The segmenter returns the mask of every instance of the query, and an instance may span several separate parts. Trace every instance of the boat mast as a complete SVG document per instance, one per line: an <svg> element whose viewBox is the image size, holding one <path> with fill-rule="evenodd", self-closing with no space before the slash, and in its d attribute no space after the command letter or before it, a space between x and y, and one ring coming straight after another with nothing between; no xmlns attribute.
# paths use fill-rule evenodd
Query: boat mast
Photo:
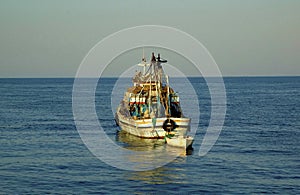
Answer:
<svg viewBox="0 0 300 195"><path fill-rule="evenodd" d="M160 58L160 54L158 54L157 59L155 56L153 51L152 53L151 61L149 65L150 66L148 70L150 78L149 77L150 82L149 97L148 101L149 103L149 111L151 114L151 108L153 113L153 111L157 112L152 114L155 114L157 117L157 114L161 114L161 100L163 100L162 93L161 88L162 90L162 80L164 73L163 69L161 65L162 63L166 63L168 61ZM152 106L152 91L154 90L156 94L156 110L153 110ZM156 85L154 89L152 89L152 84ZM146 62L142 62L146 65L147 65ZM155 81L154 82L154 83L151 82ZM170 113L171 112L167 113L170 114Z"/></svg>
<svg viewBox="0 0 300 195"><path fill-rule="evenodd" d="M146 60L144 52L144 46L143 49L143 54L142 61L144 64L143 71L143 75L145 75L146 69L145 71L146 67Z"/></svg>
<svg viewBox="0 0 300 195"><path fill-rule="evenodd" d="M169 83L169 79L168 75L164 75L166 76L167 88L167 104L166 104L168 108L167 109L167 117L169 117L171 115L170 112L171 114L170 109L170 92Z"/></svg>
<svg viewBox="0 0 300 195"><path fill-rule="evenodd" d="M151 106L151 102L152 88L152 81L151 77L152 77L150 73L150 86L149 97L148 102L149 100L149 113L150 115L152 110L151 109L152 107Z"/></svg>
<svg viewBox="0 0 300 195"><path fill-rule="evenodd" d="M149 97L149 101L148 99L149 103L149 110L150 116L153 111L151 104L152 104L152 97L151 99L152 95L152 78L153 74L152 76L153 72L153 60L155 60L154 53L152 53L152 58L150 64L150 66L148 72L150 69L150 84Z"/></svg>

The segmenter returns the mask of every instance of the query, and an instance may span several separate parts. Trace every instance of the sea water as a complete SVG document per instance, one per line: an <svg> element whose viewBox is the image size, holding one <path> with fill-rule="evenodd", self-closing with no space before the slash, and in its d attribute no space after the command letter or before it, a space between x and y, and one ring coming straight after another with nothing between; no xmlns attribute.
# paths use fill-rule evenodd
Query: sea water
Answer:
<svg viewBox="0 0 300 195"><path fill-rule="evenodd" d="M200 110L199 121L193 146L194 150L188 155L181 155L165 166L152 170L139 172L135 171L127 171L110 166L101 161L90 152L81 139L74 123L72 104L72 92L74 79L0 79L0 194L42 194L49 193L72 194L147 194L166 193L170 194L187 193L193 194L206 193L265 193L300 194L300 77L233 77L224 79L227 97L225 122L218 140L208 154L200 157L198 152L209 123L211 109L210 94L204 79L200 78L188 78L197 95L199 106L182 109L186 111L192 108ZM96 91L96 107L99 120L107 135L110 139L121 147L134 150L138 148L151 150L152 142L143 145L139 139L125 134L115 125L112 101L112 94L117 78L101 78ZM172 82L181 82L180 78L175 78ZM110 150L109 146L104 150Z"/></svg>

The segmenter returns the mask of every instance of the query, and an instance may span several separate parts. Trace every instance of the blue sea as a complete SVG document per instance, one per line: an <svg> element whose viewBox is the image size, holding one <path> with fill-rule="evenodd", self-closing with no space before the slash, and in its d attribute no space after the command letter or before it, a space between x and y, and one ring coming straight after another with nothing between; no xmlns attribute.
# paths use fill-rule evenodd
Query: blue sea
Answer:
<svg viewBox="0 0 300 195"><path fill-rule="evenodd" d="M300 77L229 77L224 79L227 98L227 110L223 129L217 141L211 150L204 156L198 156L199 147L209 124L211 107L209 90L203 78L188 78L196 93L199 103L200 116L192 151L185 155L180 155L167 165L148 171L127 171L106 164L93 155L82 141L75 125L72 108L72 93L74 79L68 78L38 79L0 79L0 194L156 194L244 194L255 193L300 194ZM155 139L142 146L143 141L124 133L115 125L112 104L112 92L116 82L117 78L101 78L96 91L96 107L99 119L108 137L119 146L133 150L137 148L151 150L151 145L157 144ZM109 146L103 150L110 151Z"/></svg>

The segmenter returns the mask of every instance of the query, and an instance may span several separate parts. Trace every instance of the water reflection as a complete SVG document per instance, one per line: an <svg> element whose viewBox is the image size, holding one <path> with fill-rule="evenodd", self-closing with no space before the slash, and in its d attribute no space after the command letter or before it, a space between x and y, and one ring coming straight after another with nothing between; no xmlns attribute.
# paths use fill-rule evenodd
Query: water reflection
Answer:
<svg viewBox="0 0 300 195"><path fill-rule="evenodd" d="M162 149L161 146L162 148L165 144L165 143L164 139L143 139L132 135L124 131L118 131L117 133L116 140L120 143L121 143L124 148L136 151L147 151L155 149Z"/></svg>
<svg viewBox="0 0 300 195"><path fill-rule="evenodd" d="M141 181L147 184L168 184L181 183L185 183L185 180L182 178L186 178L186 176L184 168L172 167L168 166L164 166L153 170L147 171L141 171L139 172L137 171L124 174L124 179L129 180L137 181ZM180 164L184 164L182 161Z"/></svg>
<svg viewBox="0 0 300 195"><path fill-rule="evenodd" d="M194 148L190 148L187 150L180 148L173 147L166 144L164 139L145 139L134 136L126 132L121 130L122 131L118 131L116 137L116 141L124 147L124 148L135 151L146 151L157 150L166 151L170 154L176 155L177 156L181 156L192 155L193 149Z"/></svg>
<svg viewBox="0 0 300 195"><path fill-rule="evenodd" d="M165 160L171 157L174 159L169 163L172 163L172 166L167 165L152 170L146 171L137 171L126 173L124 176L126 180L142 181L148 184L161 184L180 183L184 183L184 179L181 179L186 177L185 172L186 156L191 155L193 150L191 149L187 151L185 149L173 147L166 145L164 139L143 139L129 134L124 131L118 131L116 139L124 148L136 151L150 151L147 156L145 155L142 156L138 155L127 156L127 160L131 162L142 162L146 165L149 163ZM166 152L168 153L169 157L167 155L166 157L157 155L157 153L151 153L151 150L162 151L162 154Z"/></svg>

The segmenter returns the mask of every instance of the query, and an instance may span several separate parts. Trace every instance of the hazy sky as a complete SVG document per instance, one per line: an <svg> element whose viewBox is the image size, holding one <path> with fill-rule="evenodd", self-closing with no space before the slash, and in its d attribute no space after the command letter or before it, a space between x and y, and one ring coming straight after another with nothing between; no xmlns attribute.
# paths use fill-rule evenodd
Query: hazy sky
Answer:
<svg viewBox="0 0 300 195"><path fill-rule="evenodd" d="M154 24L175 27L192 35L205 45L216 61L223 75L227 76L250 75L300 75L300 0L196 0L192 1L172 0L129 0L125 1L75 0L0 0L0 77L74 77L77 69L83 58L94 45L106 36L122 29L139 25Z"/></svg>

